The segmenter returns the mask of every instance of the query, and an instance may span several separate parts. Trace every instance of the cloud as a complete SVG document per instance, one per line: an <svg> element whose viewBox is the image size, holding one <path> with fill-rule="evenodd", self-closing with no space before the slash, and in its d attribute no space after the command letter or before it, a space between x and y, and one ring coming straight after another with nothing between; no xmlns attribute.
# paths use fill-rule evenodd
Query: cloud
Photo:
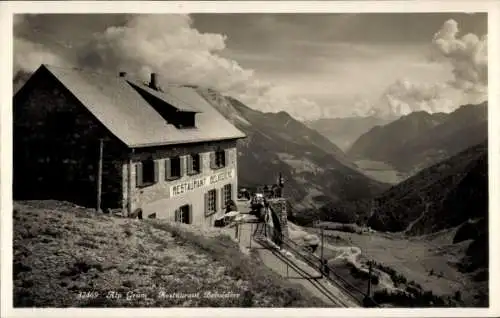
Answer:
<svg viewBox="0 0 500 318"><path fill-rule="evenodd" d="M363 104L365 110L359 111L365 115L384 117L388 117L404 115L417 111L425 111L429 113L443 112L448 113L454 111L460 106L466 104L476 104L484 101L484 94L467 93L446 82L429 83L427 82L413 82L407 79L400 79L388 87L373 107L367 107L368 103Z"/></svg>
<svg viewBox="0 0 500 318"><path fill-rule="evenodd" d="M457 37L459 32L458 23L454 20L447 20L434 36L432 42L434 50L433 63L429 64L434 67L444 61L451 63L452 80L434 83L422 82L417 82L407 79L400 79L396 81L387 88L372 108L367 102L358 105L358 113L382 117L404 115L416 111L426 111L430 113L441 112L450 112L464 104L474 104L479 103L487 99L488 71L487 46L487 34L479 38L476 34L469 33L459 38Z"/></svg>
<svg viewBox="0 0 500 318"><path fill-rule="evenodd" d="M382 98L382 102L386 103L389 107L379 109L389 115L405 115L415 111L425 111L430 113L441 112L450 112L454 107L454 99L450 96L447 83L420 83L412 82L406 79L402 79L397 81L386 89Z"/></svg>
<svg viewBox="0 0 500 318"><path fill-rule="evenodd" d="M44 46L40 44L37 44L21 38L15 38L13 43L14 51L14 71L15 73L20 70L28 72L31 72L35 70L42 64L48 64L60 66L67 66L66 61L62 58L49 50Z"/></svg>
<svg viewBox="0 0 500 318"><path fill-rule="evenodd" d="M487 95L488 75L487 37L487 34L480 37L472 33L464 34L461 38L457 37L459 32L458 24L455 20L451 19L444 23L440 30L434 35L433 44L440 54L450 62L453 68L454 80L450 83L458 89L476 96L482 95L485 99Z"/></svg>
<svg viewBox="0 0 500 318"><path fill-rule="evenodd" d="M150 72L156 72L160 74L160 81L189 84L211 88L239 99L251 107L265 111L276 111L283 110L295 113L304 113L303 109L315 104L307 100L288 96L268 82L259 80L253 70L241 67L236 61L221 56L222 51L226 49L226 35L211 33L201 33L193 27L193 21L189 15L138 15L129 20L126 25L110 27L103 32L96 34L90 42L79 48L81 53L78 60L82 66L114 72L123 71L136 74L143 79L147 80Z"/></svg>
<svg viewBox="0 0 500 318"><path fill-rule="evenodd" d="M38 68L42 64L50 64L58 66L67 66L69 65L66 60L59 55L54 53L53 51L44 45L39 43L35 43L25 38L15 36L13 43L13 62L14 74L19 71L32 72ZM13 23L14 31L27 27L29 23L26 18L26 15L20 14L15 14L13 17Z"/></svg>

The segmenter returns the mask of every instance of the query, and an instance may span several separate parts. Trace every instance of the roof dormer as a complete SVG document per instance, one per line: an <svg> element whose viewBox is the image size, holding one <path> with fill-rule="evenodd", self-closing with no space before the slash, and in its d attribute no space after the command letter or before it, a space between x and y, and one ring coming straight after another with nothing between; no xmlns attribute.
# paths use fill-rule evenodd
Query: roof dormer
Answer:
<svg viewBox="0 0 500 318"><path fill-rule="evenodd" d="M158 75L155 73L151 73L150 83L143 83L143 84L130 80L126 80L166 121L168 123L174 125L177 129L196 128L196 114L201 112L180 96L180 90L186 88L178 87L167 87L163 89L159 86L158 79Z"/></svg>

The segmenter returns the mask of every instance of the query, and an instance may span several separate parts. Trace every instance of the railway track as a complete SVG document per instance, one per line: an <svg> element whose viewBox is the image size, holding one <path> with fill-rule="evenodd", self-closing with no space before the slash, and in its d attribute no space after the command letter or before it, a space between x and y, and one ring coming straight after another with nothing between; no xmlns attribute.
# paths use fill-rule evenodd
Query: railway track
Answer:
<svg viewBox="0 0 500 318"><path fill-rule="evenodd" d="M354 300L348 302L344 299L345 297L340 296L330 290L332 288L327 285L331 282L325 278L320 276L319 272L317 277L315 277L305 271L291 259L287 257L282 254L277 250L265 239L256 237L255 240L261 245L266 248L278 259L289 266L304 279L308 281L312 285L327 299L334 304L341 307L347 308L352 307L358 303ZM344 292L343 295L344 296L350 297L350 295L346 295L341 286L335 286L339 292Z"/></svg>

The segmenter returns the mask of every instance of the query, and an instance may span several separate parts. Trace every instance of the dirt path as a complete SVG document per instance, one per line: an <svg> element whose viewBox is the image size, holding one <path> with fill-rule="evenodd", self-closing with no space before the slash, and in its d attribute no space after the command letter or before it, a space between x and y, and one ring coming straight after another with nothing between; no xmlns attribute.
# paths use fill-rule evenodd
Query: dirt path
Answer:
<svg viewBox="0 0 500 318"><path fill-rule="evenodd" d="M361 263L359 263L359 257L361 254L361 250L359 247L353 246L335 246L328 243L324 243L324 247L336 252L341 252L331 260L344 259L350 262L359 267L361 267Z"/></svg>

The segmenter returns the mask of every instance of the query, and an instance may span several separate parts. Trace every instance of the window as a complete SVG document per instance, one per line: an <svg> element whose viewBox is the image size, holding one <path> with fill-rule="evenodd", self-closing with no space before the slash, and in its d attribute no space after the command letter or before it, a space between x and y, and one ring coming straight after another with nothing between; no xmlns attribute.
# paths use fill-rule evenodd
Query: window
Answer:
<svg viewBox="0 0 500 318"><path fill-rule="evenodd" d="M143 187L148 186L154 184L158 181L158 169L157 162L150 158L146 160L140 162L136 164L136 185L139 187Z"/></svg>
<svg viewBox="0 0 500 318"><path fill-rule="evenodd" d="M225 158L225 151L221 150L220 150L216 152L215 157L215 163L216 167L221 168L225 166L226 165Z"/></svg>
<svg viewBox="0 0 500 318"><path fill-rule="evenodd" d="M211 154L211 165L212 169L217 169L222 168L226 166L226 152L223 150L220 149L212 153Z"/></svg>
<svg viewBox="0 0 500 318"><path fill-rule="evenodd" d="M175 221L178 222L187 224L191 224L191 217L190 219L191 213L191 205L184 205L175 211Z"/></svg>
<svg viewBox="0 0 500 318"><path fill-rule="evenodd" d="M223 188L223 205L225 206L228 202L228 201L232 200L232 185L230 184L226 184Z"/></svg>
<svg viewBox="0 0 500 318"><path fill-rule="evenodd" d="M183 170L181 157L175 157L166 159L165 164L165 176L166 180L174 180L182 177L182 170Z"/></svg>
<svg viewBox="0 0 500 318"><path fill-rule="evenodd" d="M208 191L205 195L205 205L206 207L205 212L205 216L209 216L217 212L217 189L213 189Z"/></svg>
<svg viewBox="0 0 500 318"><path fill-rule="evenodd" d="M187 157L188 168L188 173L189 175L193 175L197 174L201 172L201 164L200 155L198 154L192 154Z"/></svg>
<svg viewBox="0 0 500 318"><path fill-rule="evenodd" d="M175 116L170 116L170 119L174 121L174 124L178 129L195 128L195 117L196 113L192 112L176 112Z"/></svg>

